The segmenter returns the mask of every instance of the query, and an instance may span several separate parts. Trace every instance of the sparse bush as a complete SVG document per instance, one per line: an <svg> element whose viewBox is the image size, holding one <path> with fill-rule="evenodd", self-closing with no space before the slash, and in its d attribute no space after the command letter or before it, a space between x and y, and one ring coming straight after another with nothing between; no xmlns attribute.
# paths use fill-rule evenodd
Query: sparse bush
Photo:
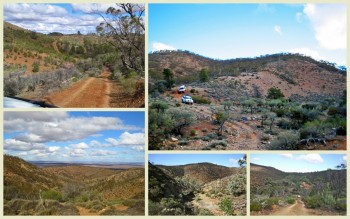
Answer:
<svg viewBox="0 0 350 219"><path fill-rule="evenodd" d="M300 135L298 132L290 131L284 131L286 132L282 132L273 140L272 140L270 149L275 150L293 150L297 149L298 143L299 143Z"/></svg>
<svg viewBox="0 0 350 219"><path fill-rule="evenodd" d="M305 202L306 207L311 208L317 208L321 207L322 203L322 201L320 197L316 195L312 196L306 197Z"/></svg>
<svg viewBox="0 0 350 219"><path fill-rule="evenodd" d="M280 128L285 129L291 129L292 127L292 123L287 119L282 119L280 120L279 120L277 124Z"/></svg>
<svg viewBox="0 0 350 219"><path fill-rule="evenodd" d="M290 204L294 204L295 202L295 198L291 197L288 197L287 199L287 203Z"/></svg>
<svg viewBox="0 0 350 219"><path fill-rule="evenodd" d="M43 199L48 199L60 201L64 198L63 197L62 193L55 190L45 190L47 191L43 191L41 194Z"/></svg>
<svg viewBox="0 0 350 219"><path fill-rule="evenodd" d="M39 72L39 68L40 62L38 61L34 61L32 66L32 70L34 73Z"/></svg>
<svg viewBox="0 0 350 219"><path fill-rule="evenodd" d="M225 198L221 200L219 204L220 209L225 212L225 215L234 215L233 205L232 200L228 198Z"/></svg>
<svg viewBox="0 0 350 219"><path fill-rule="evenodd" d="M215 148L217 148L217 146L227 147L227 142L224 140L220 141L216 141L211 143L203 149L205 150L209 150Z"/></svg>
<svg viewBox="0 0 350 219"><path fill-rule="evenodd" d="M246 190L246 175L244 174L235 174L230 180L227 187L228 190L232 195L237 196L244 194L245 194Z"/></svg>
<svg viewBox="0 0 350 219"><path fill-rule="evenodd" d="M174 104L177 106L175 107L180 107L182 105L179 103Z"/></svg>
<svg viewBox="0 0 350 219"><path fill-rule="evenodd" d="M195 93L196 90L192 88L190 91L190 93Z"/></svg>
<svg viewBox="0 0 350 219"><path fill-rule="evenodd" d="M260 203L257 201L252 201L250 204L250 211L261 211L262 210L262 206L261 203Z"/></svg>
<svg viewBox="0 0 350 219"><path fill-rule="evenodd" d="M204 97L198 96L192 96L192 98L194 102L194 103L203 104L209 104L211 103L209 99Z"/></svg>

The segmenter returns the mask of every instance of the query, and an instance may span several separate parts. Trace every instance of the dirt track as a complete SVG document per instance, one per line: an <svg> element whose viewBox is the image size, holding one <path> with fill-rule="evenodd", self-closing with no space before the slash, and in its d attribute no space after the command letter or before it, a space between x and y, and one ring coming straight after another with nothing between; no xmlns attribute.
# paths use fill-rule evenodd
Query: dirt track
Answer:
<svg viewBox="0 0 350 219"><path fill-rule="evenodd" d="M295 203L286 207L279 209L271 214L272 215L313 215L312 211L306 208L305 208L304 204L301 200L297 200Z"/></svg>
<svg viewBox="0 0 350 219"><path fill-rule="evenodd" d="M56 106L69 108L80 107L87 108L96 107L100 108L109 107L109 98L108 94L110 93L110 83L108 79L109 73L105 71L98 77L89 77L80 81L76 83L64 90L52 94L44 98L45 101Z"/></svg>

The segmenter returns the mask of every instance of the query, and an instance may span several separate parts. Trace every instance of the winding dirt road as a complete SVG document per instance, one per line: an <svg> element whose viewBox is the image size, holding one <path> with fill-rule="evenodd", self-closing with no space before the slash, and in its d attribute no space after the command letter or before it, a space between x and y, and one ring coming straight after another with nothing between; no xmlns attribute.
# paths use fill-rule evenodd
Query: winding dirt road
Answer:
<svg viewBox="0 0 350 219"><path fill-rule="evenodd" d="M108 78L110 73L104 70L99 77L89 77L77 82L71 86L64 90L50 94L50 95L44 98L45 101L49 103L59 107L72 108L76 107L89 108L100 108L109 107L110 82Z"/></svg>
<svg viewBox="0 0 350 219"><path fill-rule="evenodd" d="M271 214L272 215L314 215L312 211L309 209L305 208L305 206L304 204L301 200L297 200L294 204L287 206L283 208L279 209Z"/></svg>

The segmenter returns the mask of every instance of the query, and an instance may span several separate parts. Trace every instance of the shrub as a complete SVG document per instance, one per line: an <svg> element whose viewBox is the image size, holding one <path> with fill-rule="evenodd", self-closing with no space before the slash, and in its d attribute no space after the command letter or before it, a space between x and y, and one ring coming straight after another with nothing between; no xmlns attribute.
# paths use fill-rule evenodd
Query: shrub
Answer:
<svg viewBox="0 0 350 219"><path fill-rule="evenodd" d="M232 177L227 187L229 192L235 196L238 196L245 193L246 191L246 175L244 174L237 174Z"/></svg>
<svg viewBox="0 0 350 219"><path fill-rule="evenodd" d="M176 107L180 107L182 105L180 103L176 103Z"/></svg>
<svg viewBox="0 0 350 219"><path fill-rule="evenodd" d="M338 210L342 211L346 211L347 207L347 203L346 198L341 198L343 199L337 199L334 207Z"/></svg>
<svg viewBox="0 0 350 219"><path fill-rule="evenodd" d="M195 136L196 135L196 131L195 130L191 130L190 134L191 136Z"/></svg>
<svg viewBox="0 0 350 219"><path fill-rule="evenodd" d="M299 142L300 136L301 135L297 132L291 131L283 131L285 132L281 132L271 143L271 145L270 149L277 150L292 150L297 149L297 146Z"/></svg>
<svg viewBox="0 0 350 219"><path fill-rule="evenodd" d="M195 93L196 90L192 88L190 91L190 93Z"/></svg>
<svg viewBox="0 0 350 219"><path fill-rule="evenodd" d="M267 134L262 134L261 139L263 141L269 141L271 138L271 136Z"/></svg>
<svg viewBox="0 0 350 219"><path fill-rule="evenodd" d="M38 61L34 61L32 66L32 70L35 74L35 72L39 72L39 68L40 62Z"/></svg>
<svg viewBox="0 0 350 219"><path fill-rule="evenodd" d="M281 108L279 109L274 109L273 112L275 112L278 117L281 117L287 114L288 112L288 110Z"/></svg>
<svg viewBox="0 0 350 219"><path fill-rule="evenodd" d="M269 89L268 92L267 98L270 99L276 99L283 98L284 96L284 95L280 89L279 88L275 88L273 87Z"/></svg>
<svg viewBox="0 0 350 219"><path fill-rule="evenodd" d="M257 201L252 201L250 204L250 211L261 211L262 210L262 206L261 203L260 203Z"/></svg>
<svg viewBox="0 0 350 219"><path fill-rule="evenodd" d="M330 116L335 116L338 112L338 108L334 107L330 107L328 110L327 114Z"/></svg>
<svg viewBox="0 0 350 219"><path fill-rule="evenodd" d="M223 140L224 141L218 141L210 143L209 145L205 147L205 149L209 149L216 148L216 147L221 145L221 146L225 147L227 146L227 142Z"/></svg>
<svg viewBox="0 0 350 219"><path fill-rule="evenodd" d="M287 199L287 203L290 204L294 204L295 203L295 199L292 197L288 197Z"/></svg>
<svg viewBox="0 0 350 219"><path fill-rule="evenodd" d="M310 196L305 199L305 203L306 207L311 208L317 208L321 207L321 198L319 196L315 195L314 196Z"/></svg>
<svg viewBox="0 0 350 219"><path fill-rule="evenodd" d="M290 129L292 128L292 124L289 120L285 119L281 119L277 124L280 128L285 129Z"/></svg>
<svg viewBox="0 0 350 219"><path fill-rule="evenodd" d="M225 215L234 215L233 206L232 208L233 203L232 205L232 200L228 198L225 198L221 200L219 204L220 209L225 212Z"/></svg>
<svg viewBox="0 0 350 219"><path fill-rule="evenodd" d="M43 199L48 199L60 201L64 198L63 197L62 193L55 190L45 190L47 191L43 191L41 194Z"/></svg>
<svg viewBox="0 0 350 219"><path fill-rule="evenodd" d="M192 96L192 100L193 98L194 103L203 104L209 104L211 103L209 99L204 97L196 96Z"/></svg>

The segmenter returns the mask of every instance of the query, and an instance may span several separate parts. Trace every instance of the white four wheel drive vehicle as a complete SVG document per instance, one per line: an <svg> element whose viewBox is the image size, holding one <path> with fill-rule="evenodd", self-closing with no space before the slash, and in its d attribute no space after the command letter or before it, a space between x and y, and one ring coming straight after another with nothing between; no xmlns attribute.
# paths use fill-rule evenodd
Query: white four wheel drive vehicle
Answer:
<svg viewBox="0 0 350 219"><path fill-rule="evenodd" d="M185 93L186 90L185 85L181 85L178 90L178 93Z"/></svg>
<svg viewBox="0 0 350 219"><path fill-rule="evenodd" d="M182 97L182 103L193 104L193 100L190 96L186 96L186 95Z"/></svg>

